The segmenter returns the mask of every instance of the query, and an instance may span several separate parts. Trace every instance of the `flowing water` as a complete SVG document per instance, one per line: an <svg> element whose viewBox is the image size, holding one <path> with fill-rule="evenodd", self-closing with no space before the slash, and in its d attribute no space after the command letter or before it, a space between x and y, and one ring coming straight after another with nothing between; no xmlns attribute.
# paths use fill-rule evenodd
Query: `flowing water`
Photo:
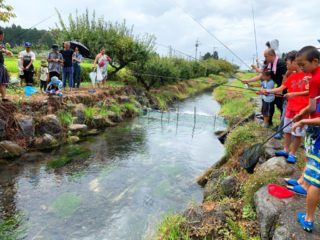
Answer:
<svg viewBox="0 0 320 240"><path fill-rule="evenodd" d="M26 239L44 239L48 240L79 239L98 240L137 239L152 238L162 217L170 212L183 211L189 204L202 202L202 188L195 183L195 178L223 156L224 149L215 136L213 131L226 128L222 119L213 117L219 110L219 106L212 98L211 93L205 93L173 106L180 111L178 115L175 109L167 113L152 112L128 122L123 123L116 127L108 129L102 134L90 138L79 144L66 146L46 154L36 154L30 159L25 159L23 163L14 163L1 167L0 174L0 209L2 216L7 215L21 214ZM67 156L75 161L62 168L54 170L48 168L48 161ZM197 116L194 116L195 106Z"/></svg>

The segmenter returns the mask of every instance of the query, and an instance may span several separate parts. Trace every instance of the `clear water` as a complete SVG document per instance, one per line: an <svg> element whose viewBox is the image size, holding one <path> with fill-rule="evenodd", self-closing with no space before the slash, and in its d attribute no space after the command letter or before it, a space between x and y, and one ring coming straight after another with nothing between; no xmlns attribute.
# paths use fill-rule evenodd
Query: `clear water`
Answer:
<svg viewBox="0 0 320 240"><path fill-rule="evenodd" d="M9 215L22 212L26 226L26 239L87 239L106 239L110 240L125 239L152 239L158 224L163 216L169 212L183 211L189 204L202 201L202 188L195 183L195 178L215 162L223 155L224 149L215 136L214 131L225 127L224 122L219 118L215 120L212 116L219 111L219 106L212 98L211 92L187 100L173 107L179 108L179 115L173 110L169 113L152 112L108 130L104 133L74 146L70 148L88 149L90 156L83 159L78 156L75 162L58 170L51 170L47 168L47 162L51 159L64 155L71 146L62 148L39 158L36 162L19 164L15 163L2 167L0 171L0 208L2 215ZM195 105L197 114L195 120L193 114Z"/></svg>

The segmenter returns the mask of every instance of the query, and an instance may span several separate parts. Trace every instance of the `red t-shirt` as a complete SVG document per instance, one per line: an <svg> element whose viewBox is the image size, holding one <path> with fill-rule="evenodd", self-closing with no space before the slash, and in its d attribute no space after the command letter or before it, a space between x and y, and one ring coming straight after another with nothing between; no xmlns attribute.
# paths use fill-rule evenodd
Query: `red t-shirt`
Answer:
<svg viewBox="0 0 320 240"><path fill-rule="evenodd" d="M312 73L312 77L309 81L309 98L315 98L319 96L320 96L320 68L319 66L313 74ZM320 117L320 111L319 107L320 99L318 99L317 102L317 110L314 112L310 114L310 118L316 118Z"/></svg>
<svg viewBox="0 0 320 240"><path fill-rule="evenodd" d="M301 72L290 75L283 84L287 89L289 93L298 92L303 92L307 90L306 88L306 84L303 80L304 77L310 75L303 73L305 72ZM288 99L287 110L290 111L295 112L299 112L308 105L309 101L309 99L308 95L306 96L298 96L292 97Z"/></svg>

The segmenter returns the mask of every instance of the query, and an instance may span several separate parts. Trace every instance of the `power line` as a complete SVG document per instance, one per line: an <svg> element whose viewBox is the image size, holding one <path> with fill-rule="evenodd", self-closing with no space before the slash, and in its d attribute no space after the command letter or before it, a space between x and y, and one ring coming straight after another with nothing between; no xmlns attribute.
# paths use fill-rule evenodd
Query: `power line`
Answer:
<svg viewBox="0 0 320 240"><path fill-rule="evenodd" d="M240 57L232 50L225 44L212 33L197 20L185 11L174 2L172 3L178 8L182 11L182 12L188 16L202 28L211 36L223 46L233 55L241 62L245 65L250 69L252 68Z"/></svg>

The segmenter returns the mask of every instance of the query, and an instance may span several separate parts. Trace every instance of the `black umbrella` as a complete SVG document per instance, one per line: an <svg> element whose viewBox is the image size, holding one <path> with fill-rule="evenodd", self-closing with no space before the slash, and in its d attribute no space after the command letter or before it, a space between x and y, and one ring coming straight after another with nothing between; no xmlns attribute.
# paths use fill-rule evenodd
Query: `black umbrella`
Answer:
<svg viewBox="0 0 320 240"><path fill-rule="evenodd" d="M90 52L88 48L86 46L79 42L75 41L70 41L70 45L71 49L75 50L76 46L79 50L80 54L84 57L89 58L90 56Z"/></svg>

